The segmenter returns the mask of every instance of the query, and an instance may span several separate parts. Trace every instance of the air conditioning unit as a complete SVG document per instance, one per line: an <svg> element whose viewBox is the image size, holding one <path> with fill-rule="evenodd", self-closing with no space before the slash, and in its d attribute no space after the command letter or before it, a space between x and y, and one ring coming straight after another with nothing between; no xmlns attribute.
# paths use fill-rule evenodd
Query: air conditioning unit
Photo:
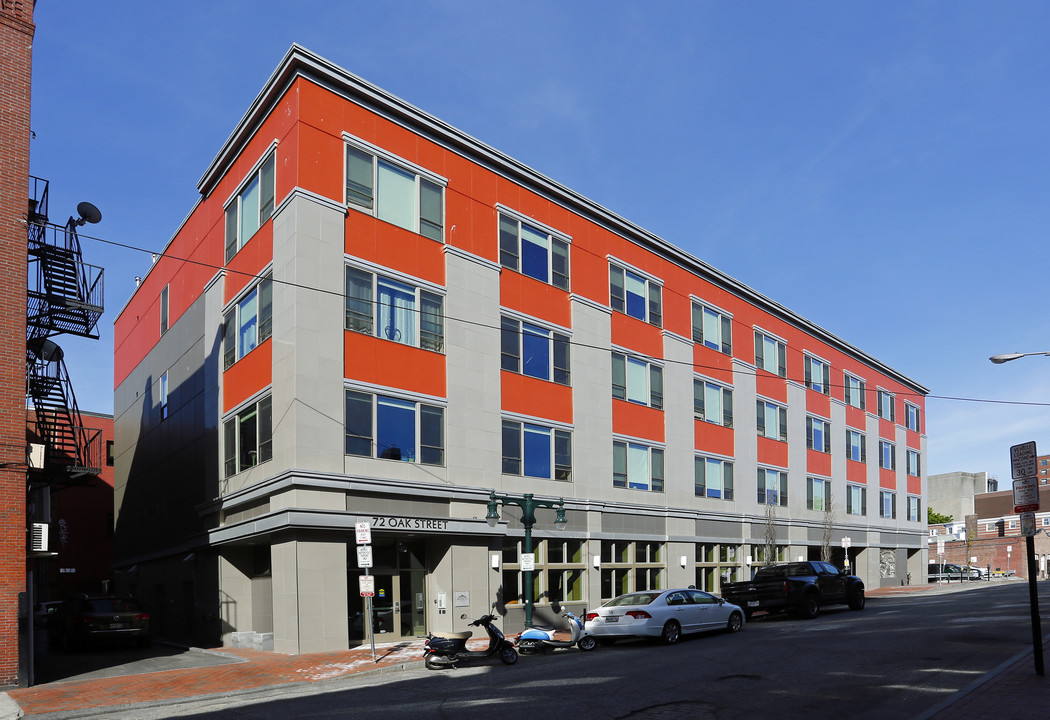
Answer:
<svg viewBox="0 0 1050 720"><path fill-rule="evenodd" d="M47 523L33 523L31 530L30 550L33 552L46 552L48 549L48 539L49 527Z"/></svg>

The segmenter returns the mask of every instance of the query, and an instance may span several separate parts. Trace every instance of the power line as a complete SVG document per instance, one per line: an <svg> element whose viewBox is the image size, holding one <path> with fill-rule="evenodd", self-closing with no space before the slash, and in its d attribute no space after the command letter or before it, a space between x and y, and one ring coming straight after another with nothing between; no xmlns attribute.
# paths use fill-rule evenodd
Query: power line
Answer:
<svg viewBox="0 0 1050 720"><path fill-rule="evenodd" d="M88 239L108 245L155 256L157 262L164 258L175 261L260 280L268 276L233 269L229 267L152 251L136 246L90 235L79 234L80 239ZM916 393L911 391L897 391L892 394L898 396L998 405L1050 407L1050 402L1018 401ZM678 365L687 366L695 370L710 370L725 372L725 368L714 365L707 365L664 358L657 358L638 353L640 357L667 365ZM279 280L271 278L271 282L299 289L317 292L339 298L346 302L347 294L286 280ZM442 319L500 332L501 327L485 323L443 315ZM568 345L607 352L610 348L570 340ZM737 368L733 372L755 377L759 376L758 370L751 371ZM729 319L750 333L754 329L733 318ZM820 384L833 388L845 388L846 384L828 382ZM782 376L785 381L805 384L804 380ZM399 308L420 314L421 308ZM377 306L386 306L377 299L370 301ZM785 345L794 352L802 353L804 351ZM684 294L675 292L679 297L686 298Z"/></svg>

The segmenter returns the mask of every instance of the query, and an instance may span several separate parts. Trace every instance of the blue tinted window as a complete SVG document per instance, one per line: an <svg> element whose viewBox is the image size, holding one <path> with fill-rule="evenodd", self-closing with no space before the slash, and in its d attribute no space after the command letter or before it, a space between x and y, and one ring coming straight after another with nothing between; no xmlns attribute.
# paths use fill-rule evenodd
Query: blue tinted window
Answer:
<svg viewBox="0 0 1050 720"><path fill-rule="evenodd" d="M522 322L523 374L545 380L550 379L550 334L547 330Z"/></svg>
<svg viewBox="0 0 1050 720"><path fill-rule="evenodd" d="M552 477L551 470L551 429L532 425L524 424L524 475L528 476L546 478Z"/></svg>
<svg viewBox="0 0 1050 720"><path fill-rule="evenodd" d="M549 282L549 270L548 249L549 239L547 233L541 233L522 223L521 230L521 247L522 269L523 274L527 275L543 282Z"/></svg>
<svg viewBox="0 0 1050 720"><path fill-rule="evenodd" d="M377 397L377 453L379 457L389 459L411 461L415 459L416 438L415 431L415 403L387 397Z"/></svg>
<svg viewBox="0 0 1050 720"><path fill-rule="evenodd" d="M646 308L647 304L646 295L646 284L643 278L628 271L624 271L625 275L626 305L626 314L642 320L646 320Z"/></svg>

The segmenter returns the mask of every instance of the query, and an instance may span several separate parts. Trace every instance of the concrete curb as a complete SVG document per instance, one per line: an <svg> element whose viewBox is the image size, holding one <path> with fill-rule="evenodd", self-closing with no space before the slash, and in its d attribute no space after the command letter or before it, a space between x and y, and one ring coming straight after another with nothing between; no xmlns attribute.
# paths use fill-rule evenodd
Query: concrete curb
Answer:
<svg viewBox="0 0 1050 720"><path fill-rule="evenodd" d="M0 692L0 720L16 720L23 717L24 713L16 702L5 692Z"/></svg>

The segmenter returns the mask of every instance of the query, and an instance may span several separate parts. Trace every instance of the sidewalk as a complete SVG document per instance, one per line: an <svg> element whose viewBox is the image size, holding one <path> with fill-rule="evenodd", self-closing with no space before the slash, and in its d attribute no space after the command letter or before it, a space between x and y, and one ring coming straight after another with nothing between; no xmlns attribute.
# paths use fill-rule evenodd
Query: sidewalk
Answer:
<svg viewBox="0 0 1050 720"><path fill-rule="evenodd" d="M220 695L232 696L266 687L302 685L355 674L393 672L422 666L423 639L378 645L374 662L369 646L339 651L292 656L244 649L190 650L194 653L219 654L231 660L229 664L78 681L56 682L0 693L0 720L45 715L52 720L64 718L89 718L106 710L144 704L151 706L174 704L192 698ZM915 720L946 720L951 717L1023 717L1050 702L1050 681L1035 674L1031 648L1006 662L919 716ZM878 588L868 592L869 597L889 597L969 591L996 586L998 582L975 582Z"/></svg>

